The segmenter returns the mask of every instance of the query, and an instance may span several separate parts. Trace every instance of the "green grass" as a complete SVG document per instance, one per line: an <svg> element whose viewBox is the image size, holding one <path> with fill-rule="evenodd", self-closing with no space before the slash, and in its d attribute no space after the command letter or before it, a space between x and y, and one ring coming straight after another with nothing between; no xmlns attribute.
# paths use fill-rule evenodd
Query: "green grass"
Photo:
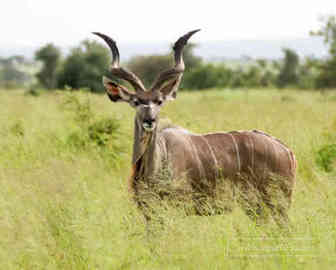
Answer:
<svg viewBox="0 0 336 270"><path fill-rule="evenodd" d="M174 123L198 133L242 129L261 129L282 140L292 148L298 160L298 173L294 199L290 212L291 226L289 232L281 230L273 223L258 227L244 215L238 206L231 214L209 217L185 216L181 209L170 208L159 211L165 225L154 224L150 235L140 214L130 199L127 190L127 180L130 174L130 161L132 144L134 112L128 105L110 102L106 96L94 95L82 92L70 94L83 104L88 104L92 116L89 121L110 118L120 123L119 135L114 140L118 154L110 155L99 146L91 144L81 148L69 145L68 140L71 133L84 134L85 128L76 115L76 111L65 106L69 93L55 92L37 97L25 95L23 91L0 91L0 253L0 269L7 269L330 269L334 269L336 248L336 172L325 173L316 163L316 152L324 145L335 143L336 125L336 102L332 99L313 92L263 90L233 91L219 90L188 93L179 93L177 100L166 105L161 114L161 118L168 117Z"/></svg>

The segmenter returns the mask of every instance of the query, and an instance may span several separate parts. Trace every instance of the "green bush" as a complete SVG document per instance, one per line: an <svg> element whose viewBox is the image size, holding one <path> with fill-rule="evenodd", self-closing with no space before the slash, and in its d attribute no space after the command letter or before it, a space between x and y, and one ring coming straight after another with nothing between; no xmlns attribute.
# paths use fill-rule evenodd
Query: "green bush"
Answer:
<svg viewBox="0 0 336 270"><path fill-rule="evenodd" d="M74 151L95 151L105 158L108 158L114 161L118 158L118 155L122 152L122 148L118 142L120 135L120 130L119 132L120 124L118 119L112 118L104 118L102 119L93 120L91 124L87 126L83 125L77 130L69 134L66 139L66 144Z"/></svg>
<svg viewBox="0 0 336 270"><path fill-rule="evenodd" d="M293 96L287 95L282 95L280 99L282 103L283 102L295 102L296 100Z"/></svg>
<svg viewBox="0 0 336 270"><path fill-rule="evenodd" d="M317 163L324 171L329 172L333 171L335 169L334 166L333 166L336 161L336 144L327 144L329 145L325 145L318 150L316 160Z"/></svg>
<svg viewBox="0 0 336 270"><path fill-rule="evenodd" d="M98 146L106 147L111 146L112 143L113 145L113 140L117 138L118 131L120 127L120 123L115 119L105 118L106 119L101 119L91 124L88 128L88 135L91 141L97 145Z"/></svg>
<svg viewBox="0 0 336 270"><path fill-rule="evenodd" d="M61 108L72 112L72 117L78 128L67 136L66 140L66 144L76 151L87 151L91 149L96 150L101 154L111 157L115 159L122 150L118 141L120 134L120 121L116 118L98 118L92 110L89 99L80 100L78 95L73 92L69 92L66 96Z"/></svg>
<svg viewBox="0 0 336 270"><path fill-rule="evenodd" d="M23 137L25 133L23 123L20 119L19 121L15 122L10 128L10 133L15 136L18 137Z"/></svg>
<svg viewBox="0 0 336 270"><path fill-rule="evenodd" d="M42 95L42 94L46 92L45 89L43 89L37 86L31 86L29 89L24 92L24 95L27 96L38 97Z"/></svg>
<svg viewBox="0 0 336 270"><path fill-rule="evenodd" d="M69 134L66 140L67 145L74 149L81 150L83 150L87 148L88 146L88 140L86 134L79 131L76 131Z"/></svg>
<svg viewBox="0 0 336 270"><path fill-rule="evenodd" d="M233 71L224 65L218 65L208 64L206 65L202 65L192 70L184 75L183 88L192 89L202 89L220 87L228 87L231 83L231 78L233 74Z"/></svg>
<svg viewBox="0 0 336 270"><path fill-rule="evenodd" d="M65 96L62 105L62 109L64 109L73 113L73 117L76 122L83 128L89 125L91 120L93 119L94 115L91 108L90 102L88 98L84 101L80 101L80 100L77 95L72 92L69 91Z"/></svg>
<svg viewBox="0 0 336 270"><path fill-rule="evenodd" d="M276 74L265 65L258 65L231 67L224 64L203 64L198 67L185 74L184 77L182 87L188 89L195 89L195 90L211 88L252 88L269 87L275 85Z"/></svg>

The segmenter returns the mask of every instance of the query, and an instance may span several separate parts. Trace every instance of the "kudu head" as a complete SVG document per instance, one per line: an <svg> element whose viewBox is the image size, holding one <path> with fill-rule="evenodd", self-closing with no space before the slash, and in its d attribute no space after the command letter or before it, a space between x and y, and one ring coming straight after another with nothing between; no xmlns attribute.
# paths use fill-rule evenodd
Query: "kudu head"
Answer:
<svg viewBox="0 0 336 270"><path fill-rule="evenodd" d="M140 79L133 73L121 67L120 66L120 55L115 41L106 35L96 32L92 33L103 39L107 44L111 50L112 54L112 62L110 68L111 74L118 78L128 82L132 85L135 91L130 91L124 86L116 83L106 77L103 77L103 83L111 101L115 102L122 101L129 103L132 107L136 109L136 120L145 132L151 132L156 128L158 119L158 114L162 105L167 101L175 99L177 90L182 78L183 73L185 69L182 52L184 47L191 36L200 30L194 30L186 34L178 39L173 46L175 61L175 66L168 70L164 71L158 76L149 90L146 90Z"/></svg>

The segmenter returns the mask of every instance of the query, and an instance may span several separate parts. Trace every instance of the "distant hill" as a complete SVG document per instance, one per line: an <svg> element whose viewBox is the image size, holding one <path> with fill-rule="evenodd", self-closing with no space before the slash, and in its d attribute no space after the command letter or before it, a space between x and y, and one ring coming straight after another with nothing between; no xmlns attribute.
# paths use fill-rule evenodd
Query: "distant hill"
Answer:
<svg viewBox="0 0 336 270"><path fill-rule="evenodd" d="M283 57L282 48L290 48L295 50L301 57L308 56L312 56L320 58L326 56L328 52L327 47L325 46L320 38L301 38L303 39L281 40L253 40L231 41L208 42L200 45L195 52L210 61L217 60L217 61L229 59L246 58L244 57L258 58L277 59Z"/></svg>
<svg viewBox="0 0 336 270"><path fill-rule="evenodd" d="M202 56L205 60L212 61L218 61L242 58L246 57L275 59L283 57L282 50L284 47L293 49L301 56L308 56L323 57L327 55L327 49L320 38L311 37L309 38L304 38L285 40L252 40L218 41L205 42L200 44L195 51L196 54ZM166 43L143 43L123 44L119 44L122 60L126 60L135 55L157 54L168 53L171 44ZM33 58L34 53L39 47L27 46L6 46L0 45L0 57L6 57L14 55L22 55L28 58ZM65 53L71 48L62 48Z"/></svg>

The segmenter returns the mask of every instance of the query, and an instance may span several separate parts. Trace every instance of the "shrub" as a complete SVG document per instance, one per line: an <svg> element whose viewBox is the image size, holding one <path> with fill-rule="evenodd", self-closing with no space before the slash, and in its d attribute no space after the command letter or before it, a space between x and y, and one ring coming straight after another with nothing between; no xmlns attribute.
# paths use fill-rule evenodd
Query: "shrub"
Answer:
<svg viewBox="0 0 336 270"><path fill-rule="evenodd" d="M120 133L119 131L120 127L120 121L116 118L100 118L96 117L91 107L89 99L81 101L75 93L69 92L66 97L62 107L73 113L73 120L77 123L79 128L68 135L65 143L76 151L86 151L90 149L96 149L99 153L112 158L112 159L116 159L118 155L122 150L118 141Z"/></svg>
<svg viewBox="0 0 336 270"><path fill-rule="evenodd" d="M88 135L91 141L97 145L98 146L104 146L106 147L111 146L113 139L116 139L120 125L120 124L116 119L104 118L106 119L101 119L91 124L88 128Z"/></svg>
<svg viewBox="0 0 336 270"><path fill-rule="evenodd" d="M67 145L75 149L86 149L88 145L88 140L85 135L86 135L81 132L77 131L70 133L66 140Z"/></svg>
<svg viewBox="0 0 336 270"><path fill-rule="evenodd" d="M223 65L218 65L209 64L205 65L202 65L196 68L185 74L183 81L183 87L189 89L202 89L218 87L228 87L231 82L231 78L233 74L232 70Z"/></svg>
<svg viewBox="0 0 336 270"><path fill-rule="evenodd" d="M318 150L317 155L316 161L317 163L324 171L329 172L333 171L334 167L333 164L335 160L336 162L336 144L327 144L329 145L325 145Z"/></svg>
<svg viewBox="0 0 336 270"><path fill-rule="evenodd" d="M91 124L87 126L81 126L80 129L69 134L66 139L66 144L70 147L75 151L88 151L93 150L103 157L111 159L115 161L122 150L119 142L120 132L119 130L120 124L118 120L114 118L104 118L102 119L93 120Z"/></svg>
<svg viewBox="0 0 336 270"><path fill-rule="evenodd" d="M19 120L20 121L15 122L10 128L10 133L17 137L23 137L25 133L24 129L23 122Z"/></svg>
<svg viewBox="0 0 336 270"><path fill-rule="evenodd" d="M76 122L83 128L84 126L88 126L94 115L91 108L90 102L88 98L83 102L79 100L78 96L71 92L67 92L65 96L64 100L61 107L69 111L73 112L73 117Z"/></svg>
<svg viewBox="0 0 336 270"><path fill-rule="evenodd" d="M295 102L296 100L293 96L287 95L282 95L280 99L282 103L283 102Z"/></svg>
<svg viewBox="0 0 336 270"><path fill-rule="evenodd" d="M24 95L27 96L38 97L42 95L42 94L46 92L45 90L36 85L32 85L34 86L29 87L29 89L24 92Z"/></svg>

